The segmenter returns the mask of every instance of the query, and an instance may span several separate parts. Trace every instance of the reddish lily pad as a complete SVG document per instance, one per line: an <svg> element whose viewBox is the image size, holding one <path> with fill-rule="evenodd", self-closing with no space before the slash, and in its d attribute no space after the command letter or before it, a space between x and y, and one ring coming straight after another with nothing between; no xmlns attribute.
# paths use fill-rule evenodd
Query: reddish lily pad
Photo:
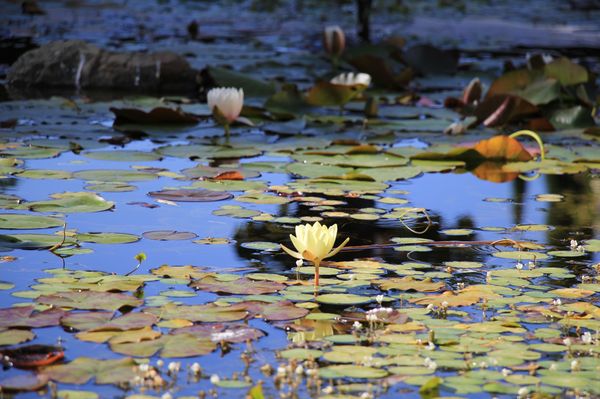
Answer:
<svg viewBox="0 0 600 399"><path fill-rule="evenodd" d="M231 281L220 281L213 277L206 277L190 284L190 287L203 291L232 294L241 294L250 295L274 293L287 287L283 284L272 281L254 281L246 278L242 278Z"/></svg>
<svg viewBox="0 0 600 399"><path fill-rule="evenodd" d="M29 368L47 366L64 358L64 353L62 348L60 347L45 345L28 345L11 349L7 349L0 351L0 354L12 363L15 367L22 368Z"/></svg>
<svg viewBox="0 0 600 399"><path fill-rule="evenodd" d="M210 340L216 343L222 342L241 343L251 340L259 339L265 335L261 330L241 324L234 324L230 325L226 324L202 324L179 328L173 331L172 334L185 334L192 335L200 339L206 340Z"/></svg>
<svg viewBox="0 0 600 399"><path fill-rule="evenodd" d="M16 307L0 309L0 328L11 327L22 327L35 328L59 325L60 318L66 313L60 309L50 309L40 312L35 312L33 306L25 306L23 307Z"/></svg>
<svg viewBox="0 0 600 399"><path fill-rule="evenodd" d="M59 307L89 310L109 310L114 311L126 306L135 307L141 305L143 301L132 296L119 293L104 292L83 291L79 292L65 292L49 295L45 295L38 297L37 302L48 305Z"/></svg>
<svg viewBox="0 0 600 399"><path fill-rule="evenodd" d="M158 318L152 314L139 312L133 313L128 313L123 316L113 319L114 312L80 312L76 313L70 313L61 319L61 325L73 328L77 330L102 331L122 331L142 328L147 326L151 326L157 322Z"/></svg>
<svg viewBox="0 0 600 399"><path fill-rule="evenodd" d="M250 311L257 314L260 317L269 321L277 321L297 319L306 316L309 312L309 310L295 306L291 301L280 301L273 303L254 301L240 303L243 305Z"/></svg>
<svg viewBox="0 0 600 399"><path fill-rule="evenodd" d="M28 373L26 374L19 374L8 377L0 380L0 388L3 392L22 391L36 391L46 386L48 382L48 377L42 373L37 375Z"/></svg>

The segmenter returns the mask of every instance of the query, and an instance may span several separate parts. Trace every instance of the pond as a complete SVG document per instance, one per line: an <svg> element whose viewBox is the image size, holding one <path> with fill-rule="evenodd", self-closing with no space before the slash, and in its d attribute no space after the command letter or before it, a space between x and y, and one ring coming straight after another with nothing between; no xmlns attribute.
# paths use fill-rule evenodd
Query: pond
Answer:
<svg viewBox="0 0 600 399"><path fill-rule="evenodd" d="M389 49L365 44L360 52L349 44L344 57L331 63L315 35L281 38L248 22L261 44L248 44L214 18L232 5L206 6L206 41L172 36L130 42L117 35L128 51L141 46L154 51L171 43L178 53L207 51L203 61L187 56L194 67L205 67L199 95L111 91L10 88L0 105L0 268L0 340L2 397L115 398L244 398L551 397L600 396L600 238L600 196L597 103L583 97L597 82L598 60L572 50L532 68L520 50L463 53L454 61L450 53L430 46L402 53L415 74L389 77L383 65L400 66ZM212 86L241 87L246 92L240 118L229 121L207 104L206 95ZM125 18L122 10L92 8L92 2L80 10L82 20L67 28L65 38L80 37L112 49L92 28L108 13ZM49 2L46 22L12 15L14 24L62 26L61 6ZM162 10L169 15L167 26L186 11L179 3L158 2L148 10L125 9L154 16ZM338 73L365 69L372 75L367 83L337 84L328 80ZM318 223L334 229L312 241L310 230ZM251 6L247 15L287 15L288 9L255 11ZM314 259L325 245L325 254L349 239L335 255ZM393 26L393 18L375 13L382 27ZM299 260L283 251L281 245L300 252ZM459 11L440 8L436 18ZM573 19L584 25L585 17L573 10ZM440 59L441 71L426 65ZM50 30L40 45L58 34Z"/></svg>

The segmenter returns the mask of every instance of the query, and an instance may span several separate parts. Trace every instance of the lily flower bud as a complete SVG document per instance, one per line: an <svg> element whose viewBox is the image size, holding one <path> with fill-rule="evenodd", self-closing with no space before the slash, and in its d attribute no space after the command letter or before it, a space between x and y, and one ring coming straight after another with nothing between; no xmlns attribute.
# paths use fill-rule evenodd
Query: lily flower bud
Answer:
<svg viewBox="0 0 600 399"><path fill-rule="evenodd" d="M243 89L229 88L213 88L207 94L207 103L213 114L223 118L225 121L217 121L220 123L225 123L229 124L236 120L239 116L243 107L244 97Z"/></svg>
<svg viewBox="0 0 600 399"><path fill-rule="evenodd" d="M323 41L324 47L326 51L330 56L335 57L339 57L343 52L345 48L345 36L344 32L341 27L337 26L328 26L324 29L323 34Z"/></svg>

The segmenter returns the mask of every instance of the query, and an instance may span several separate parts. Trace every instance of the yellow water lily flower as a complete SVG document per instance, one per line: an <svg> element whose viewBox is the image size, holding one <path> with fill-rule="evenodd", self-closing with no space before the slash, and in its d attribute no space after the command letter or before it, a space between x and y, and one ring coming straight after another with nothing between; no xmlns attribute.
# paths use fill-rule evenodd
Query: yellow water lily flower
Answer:
<svg viewBox="0 0 600 399"><path fill-rule="evenodd" d="M343 243L333 250L333 248L337 235L337 223L329 227L316 222L312 225L308 224L296 226L295 230L296 236L290 234L290 238L296 250L294 251L281 244L281 248L291 256L298 259L311 261L315 266L315 286L319 286L319 265L322 260L333 256L339 252L348 242L350 238L346 238Z"/></svg>

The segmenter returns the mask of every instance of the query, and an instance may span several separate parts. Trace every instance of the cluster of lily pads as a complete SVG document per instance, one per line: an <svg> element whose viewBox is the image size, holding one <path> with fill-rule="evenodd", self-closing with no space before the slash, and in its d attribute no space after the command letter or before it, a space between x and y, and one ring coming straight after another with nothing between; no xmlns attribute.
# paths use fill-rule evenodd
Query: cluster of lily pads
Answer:
<svg viewBox="0 0 600 399"><path fill-rule="evenodd" d="M471 241L475 228L439 229L443 241L422 234L439 227L435 217L444 209L426 209L410 202L410 187L426 174L471 172L477 177L495 182L569 174L587 178L598 169L597 132L585 126L556 132L548 137L529 132L506 136L479 129L448 136L441 132L458 118L452 110L403 102L396 91L368 93L369 78L354 74L315 83L304 96L297 87L285 86L273 93L271 85L237 72L210 67L213 80L224 89L208 92L208 104L170 98L88 103L55 99L0 104L5 115L21 119L0 144L0 175L13 184L44 182L80 187L79 191L53 192L48 199L18 188L0 195L0 246L6 267L34 263L49 252L65 261L65 268L35 267L38 275L17 287L10 281L0 282L3 297L13 304L0 309L0 349L8 372L0 380L3 391L48 391L59 398L100 397L94 384L118 386L129 399L185 397L193 390L201 397L213 394L235 397L313 396L322 398L395 397L399 392L432 397L442 394L531 396L600 395L598 241L540 242L536 233L551 231L552 225L526 224L477 228L498 237L493 241ZM216 237L204 234L204 224L195 231L161 230L114 232L110 225L98 232L82 228L91 214L125 216L132 208L140 211L139 221L159 218L163 211L187 219L195 209L206 210L203 216L269 233L238 244L247 255L241 267L226 268L216 257L212 265L194 266L195 253L215 248L221 255L236 244L234 236ZM108 258L108 263L124 263L117 269L86 264L85 256L105 245L167 244L176 242L189 243L189 265L160 265L140 252L135 261ZM528 75L537 85L560 92L572 90L552 66ZM35 346L50 328L63 328L68 345ZM538 203L559 203L569 198L557 191L535 197ZM387 223L397 233L387 241L375 243L375 232ZM228 374L216 367L219 353L239 368ZM507 96L531 98L533 88L511 87ZM491 247L485 257L474 260L464 250ZM350 236L344 226L357 222L363 234ZM532 148L516 139L528 135L542 144ZM331 57L340 58L342 45L329 43ZM556 115L543 107L560 98L551 96L535 111ZM342 40L338 29L330 29L329 40ZM276 336L286 338L281 346L269 342ZM212 118L226 126L227 139ZM395 262L374 249L397 255ZM281 252L282 243L298 262ZM386 78L373 74L380 87ZM96 347L102 358L89 357ZM243 108L241 102L244 94L251 98ZM275 273L274 264L285 266Z"/></svg>

